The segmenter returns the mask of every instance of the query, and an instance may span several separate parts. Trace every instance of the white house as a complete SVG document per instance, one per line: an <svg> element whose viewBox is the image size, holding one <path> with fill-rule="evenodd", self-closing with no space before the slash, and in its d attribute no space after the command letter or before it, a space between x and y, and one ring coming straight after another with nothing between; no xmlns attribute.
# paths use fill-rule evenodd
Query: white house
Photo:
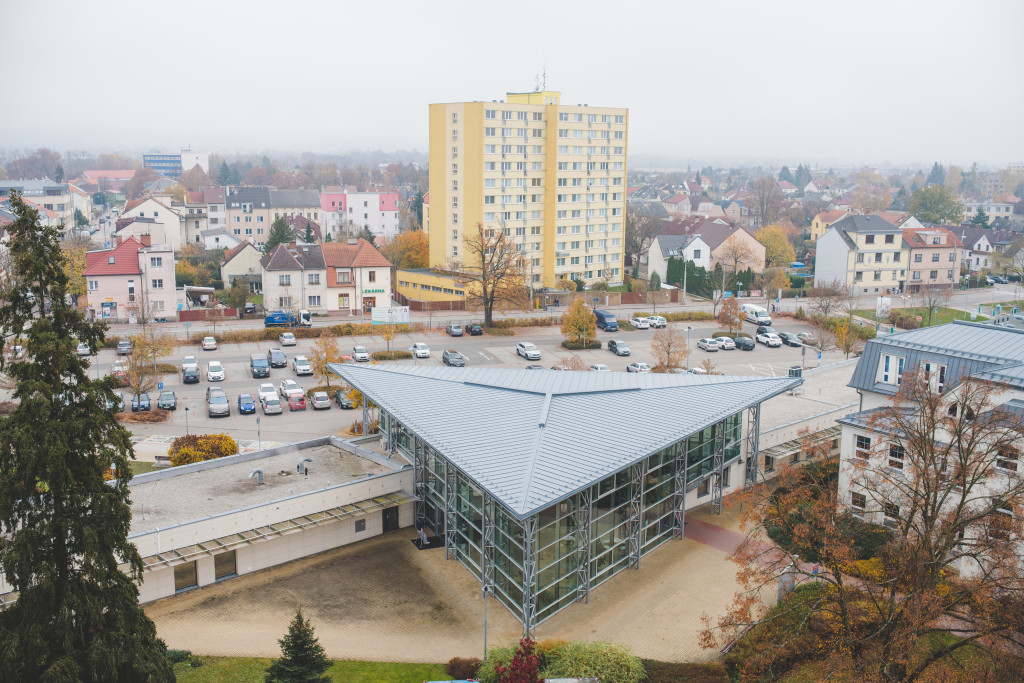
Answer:
<svg viewBox="0 0 1024 683"><path fill-rule="evenodd" d="M261 260L264 303L266 310L298 311L304 309L315 315L327 313L326 303L328 299L326 285L327 280L323 254L319 244L288 245L280 244Z"/></svg>
<svg viewBox="0 0 1024 683"><path fill-rule="evenodd" d="M121 214L121 218L147 218L152 219L153 225L150 234L153 243L168 244L176 251L180 250L184 240L185 222L181 215L169 206L154 198L148 197L127 202Z"/></svg>
<svg viewBox="0 0 1024 683"><path fill-rule="evenodd" d="M88 309L95 318L116 321L130 321L145 313L151 319L177 319L176 302L174 253L170 245L150 245L148 235L140 239L119 237L119 242L114 248L87 252L84 276L86 280Z"/></svg>
<svg viewBox="0 0 1024 683"><path fill-rule="evenodd" d="M663 283L667 282L667 268L669 259L674 257L690 261L706 270L710 270L711 248L699 235L660 235L655 239L641 263L641 274L643 275L646 266L646 278L650 279L651 273L657 273Z"/></svg>

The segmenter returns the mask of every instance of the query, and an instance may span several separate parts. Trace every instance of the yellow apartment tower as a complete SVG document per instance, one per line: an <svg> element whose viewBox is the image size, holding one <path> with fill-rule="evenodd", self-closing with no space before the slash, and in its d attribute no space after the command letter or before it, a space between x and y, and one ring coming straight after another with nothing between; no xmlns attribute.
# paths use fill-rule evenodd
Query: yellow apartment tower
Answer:
<svg viewBox="0 0 1024 683"><path fill-rule="evenodd" d="M628 130L628 109L562 104L559 91L541 91L528 93L507 93L505 101L430 104L429 114L429 209L424 212L424 229L428 232L431 266L443 266L451 260L464 258L463 240L465 231L475 230L477 223L503 230L526 255L527 273L534 288L554 287L557 279L575 277L590 283L606 278L611 284L621 283L624 270L623 256Z"/></svg>

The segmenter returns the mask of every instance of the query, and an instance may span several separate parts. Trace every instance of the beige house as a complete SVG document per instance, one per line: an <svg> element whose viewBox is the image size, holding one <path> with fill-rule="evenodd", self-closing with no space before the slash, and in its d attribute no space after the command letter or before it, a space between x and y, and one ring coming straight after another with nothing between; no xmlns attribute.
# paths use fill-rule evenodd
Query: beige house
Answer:
<svg viewBox="0 0 1024 683"><path fill-rule="evenodd" d="M859 294L891 294L903 291L907 281L908 251L904 245L903 230L877 215L849 215L834 223L816 243L814 286L824 286L836 281Z"/></svg>
<svg viewBox="0 0 1024 683"><path fill-rule="evenodd" d="M151 219L152 227L149 233L154 244L169 244L174 251L179 251L184 242L184 219L170 205L151 197L128 201L121 214L121 219L134 218Z"/></svg>
<svg viewBox="0 0 1024 683"><path fill-rule="evenodd" d="M926 227L928 228L902 229L903 242L909 256L908 261L909 277L907 281L907 289L912 292L918 291L923 287L937 287L951 288L955 282L959 282L959 254L963 244L950 230L939 227Z"/></svg>
<svg viewBox="0 0 1024 683"><path fill-rule="evenodd" d="M271 207L270 190L265 187L228 187L225 196L225 209L226 231L237 239L251 242L259 248L263 247L269 234L273 218Z"/></svg>
<svg viewBox="0 0 1024 683"><path fill-rule="evenodd" d="M244 241L234 247L225 251L221 264L221 278L226 288L232 286L235 279L242 278L248 281L251 292L258 293L262 291L262 267L260 263L263 253L250 242Z"/></svg>

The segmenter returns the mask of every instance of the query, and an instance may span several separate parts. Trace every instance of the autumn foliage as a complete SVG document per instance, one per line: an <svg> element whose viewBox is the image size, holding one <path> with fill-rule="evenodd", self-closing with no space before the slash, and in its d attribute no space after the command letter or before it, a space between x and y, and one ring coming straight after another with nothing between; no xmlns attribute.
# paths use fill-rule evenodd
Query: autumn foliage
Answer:
<svg viewBox="0 0 1024 683"><path fill-rule="evenodd" d="M188 435L176 438L172 443L168 452L172 466L179 466L233 455L238 453L238 446L234 439L225 434L212 434L208 435Z"/></svg>

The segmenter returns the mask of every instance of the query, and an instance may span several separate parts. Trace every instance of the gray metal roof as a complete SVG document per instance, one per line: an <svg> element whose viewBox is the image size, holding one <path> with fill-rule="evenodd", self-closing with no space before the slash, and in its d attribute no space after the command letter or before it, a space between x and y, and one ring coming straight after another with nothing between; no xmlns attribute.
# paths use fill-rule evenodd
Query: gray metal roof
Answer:
<svg viewBox="0 0 1024 683"><path fill-rule="evenodd" d="M603 373L543 370L396 366L381 367L337 363L332 370L432 446L515 514L523 518L640 460L658 450L746 408L799 385L802 379L662 374Z"/></svg>
<svg viewBox="0 0 1024 683"><path fill-rule="evenodd" d="M838 230L861 234L877 234L881 233L902 234L901 229L877 215L863 215L855 214L847 216L832 224L832 227Z"/></svg>
<svg viewBox="0 0 1024 683"><path fill-rule="evenodd" d="M882 353L905 357L905 368L917 366L924 362L946 364L947 385L956 385L962 376L975 376L1024 389L1024 330L963 321L956 321L948 324L877 337L867 342L849 386L879 393L894 394L898 387L875 382Z"/></svg>

